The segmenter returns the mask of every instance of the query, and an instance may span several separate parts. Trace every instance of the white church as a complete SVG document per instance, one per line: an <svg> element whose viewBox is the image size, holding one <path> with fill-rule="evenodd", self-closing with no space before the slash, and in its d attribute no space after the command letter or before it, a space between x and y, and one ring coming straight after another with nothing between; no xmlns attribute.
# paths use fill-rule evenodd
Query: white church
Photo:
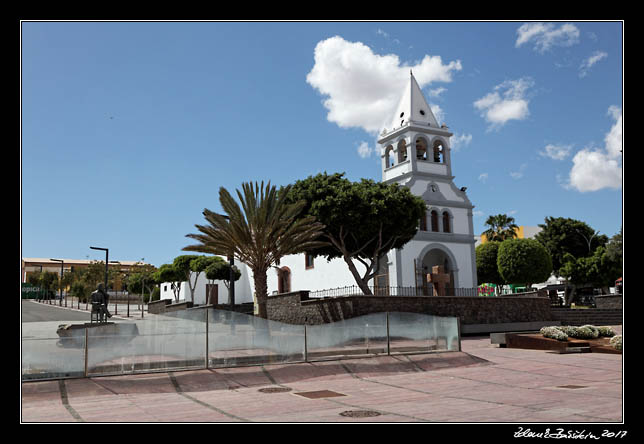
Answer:
<svg viewBox="0 0 644 444"><path fill-rule="evenodd" d="M426 202L427 211L414 238L400 249L391 250L387 255L386 265L382 262L377 284L384 287L418 287L426 285L427 273L431 273L434 266L442 266L445 274L449 276L446 286L452 288L473 288L477 286L475 251L472 211L474 207L466 195L465 188L458 188L453 181L450 150L450 138L452 134L445 125L439 125L412 73L389 125L384 128L378 141L382 160L382 182L404 185ZM282 257L279 268L270 269L267 276L268 295L301 290L313 291L357 285L343 259L328 261L322 257L314 258L305 254ZM194 304L228 304L228 290L223 281L208 282L202 273L198 278L194 293ZM252 273L247 265L235 262L243 274L235 284L235 303L254 302ZM161 285L161 299L175 299L169 282ZM191 301L188 283L183 282L179 298ZM357 263L358 271L363 272L362 265Z"/></svg>

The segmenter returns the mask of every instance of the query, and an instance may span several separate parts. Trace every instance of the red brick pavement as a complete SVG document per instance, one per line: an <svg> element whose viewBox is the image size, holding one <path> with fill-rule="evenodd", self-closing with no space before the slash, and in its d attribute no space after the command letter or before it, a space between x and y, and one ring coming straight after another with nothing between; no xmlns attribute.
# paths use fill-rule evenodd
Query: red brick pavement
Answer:
<svg viewBox="0 0 644 444"><path fill-rule="evenodd" d="M259 366L34 382L22 383L22 422L254 422L406 422L601 423L622 421L622 355L594 353L560 354L545 351L498 348L486 338L462 338L462 352L388 356L308 363ZM296 393L329 390L345 396L310 399ZM376 411L378 416L359 417L341 416L346 411ZM260 392L261 388L282 388L291 390L271 393Z"/></svg>

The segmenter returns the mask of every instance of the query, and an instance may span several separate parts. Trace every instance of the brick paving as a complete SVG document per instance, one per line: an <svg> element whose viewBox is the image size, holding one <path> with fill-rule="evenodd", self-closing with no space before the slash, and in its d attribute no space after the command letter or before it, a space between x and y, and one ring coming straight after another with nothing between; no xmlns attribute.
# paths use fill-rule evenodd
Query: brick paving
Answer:
<svg viewBox="0 0 644 444"><path fill-rule="evenodd" d="M386 356L307 363L171 372L22 383L21 421L25 423L90 422L167 422L232 422L295 423L347 422L576 423L618 423L622 421L622 355L594 353L559 354L545 351L501 348L491 344L488 336L462 339L462 352ZM328 390L344 395L309 399L296 393ZM378 416L354 417L340 415L348 411L378 412ZM291 390L267 393L258 390L279 387Z"/></svg>

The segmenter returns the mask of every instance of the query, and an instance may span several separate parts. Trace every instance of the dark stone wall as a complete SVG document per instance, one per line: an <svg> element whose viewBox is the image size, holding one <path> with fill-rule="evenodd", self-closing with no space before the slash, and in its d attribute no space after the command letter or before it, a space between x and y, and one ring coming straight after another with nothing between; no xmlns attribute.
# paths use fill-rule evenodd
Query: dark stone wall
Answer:
<svg viewBox="0 0 644 444"><path fill-rule="evenodd" d="M550 300L546 297L537 297L536 294L506 297L445 297L427 296L411 297L389 296L352 296L331 298L309 299L307 290L268 297L267 310L269 319L285 323L314 325L338 321L377 312L406 312L459 317L461 324L486 324L553 320L550 307Z"/></svg>
<svg viewBox="0 0 644 444"><path fill-rule="evenodd" d="M599 295L594 297L596 306L599 309L623 309L622 300L622 294L617 294L615 295Z"/></svg>

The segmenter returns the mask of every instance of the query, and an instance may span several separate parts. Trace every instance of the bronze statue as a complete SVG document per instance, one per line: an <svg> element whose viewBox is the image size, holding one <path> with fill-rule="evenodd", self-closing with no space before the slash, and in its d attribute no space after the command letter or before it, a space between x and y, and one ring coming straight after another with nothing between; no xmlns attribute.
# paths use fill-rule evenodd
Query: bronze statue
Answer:
<svg viewBox="0 0 644 444"><path fill-rule="evenodd" d="M98 318L99 322L105 322L105 318L111 318L112 316L108 309L107 305L109 297L107 293L105 292L103 283L99 283L96 290L91 294L92 313L98 313Z"/></svg>

